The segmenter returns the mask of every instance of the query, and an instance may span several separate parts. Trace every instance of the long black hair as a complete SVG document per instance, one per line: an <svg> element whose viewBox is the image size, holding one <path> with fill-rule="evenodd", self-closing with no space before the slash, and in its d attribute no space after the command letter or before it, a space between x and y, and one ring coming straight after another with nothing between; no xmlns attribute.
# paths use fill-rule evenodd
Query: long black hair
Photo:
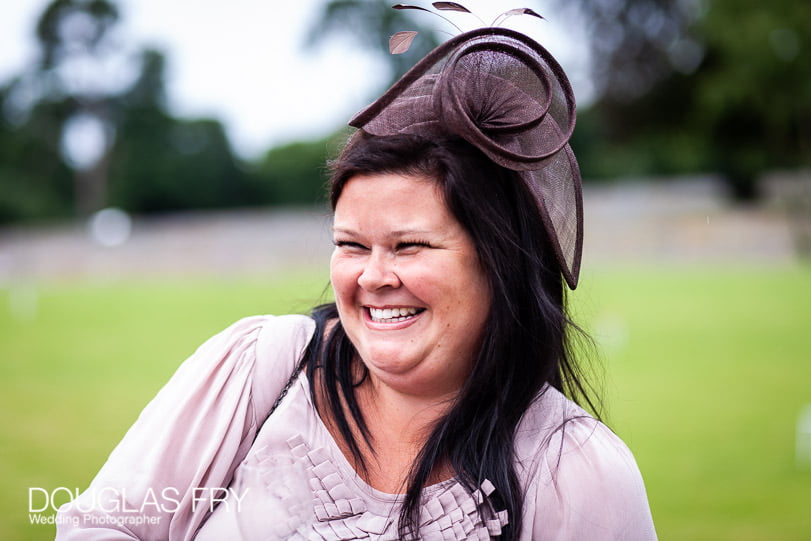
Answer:
<svg viewBox="0 0 811 541"><path fill-rule="evenodd" d="M473 368L445 416L439 419L411 468L398 526L401 538L419 537L421 493L439 461L449 461L459 481L472 493L487 478L496 488L490 499L497 509L507 509L510 524L502 530L502 539L516 539L520 533L523 502L521 486L514 467L514 441L516 429L525 412L547 383L598 414L580 371L570 355L569 338L573 330L578 331L567 316L565 288L559 266L532 195L516 173L495 164L474 147L459 139L428 139L414 135L372 136L358 131L331 168L330 199L333 211L347 182L357 175L392 173L435 179L452 214L472 238L492 292L492 302ZM318 326L304 360L316 407L328 409L357 464L365 468L359 446L349 425L352 421L371 449L373 445L353 391L358 382L357 352L342 329L334 303L317 308L312 314ZM325 399L323 405L316 395L316 389L321 388Z"/></svg>

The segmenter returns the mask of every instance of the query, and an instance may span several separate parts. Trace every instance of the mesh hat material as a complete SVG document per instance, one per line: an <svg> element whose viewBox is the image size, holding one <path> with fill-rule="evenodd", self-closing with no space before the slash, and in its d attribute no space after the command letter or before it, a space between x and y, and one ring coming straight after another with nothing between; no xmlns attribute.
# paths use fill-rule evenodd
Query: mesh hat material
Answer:
<svg viewBox="0 0 811 541"><path fill-rule="evenodd" d="M352 118L348 124L373 135L413 134L429 138L440 136L458 136L472 144L498 165L518 172L533 194L565 280L572 290L577 286L582 252L583 220L581 177L578 165L568 142L575 125L575 101L568 79L560 66L547 50L524 34L508 29L491 27L464 33L440 45L419 62L377 100Z"/></svg>

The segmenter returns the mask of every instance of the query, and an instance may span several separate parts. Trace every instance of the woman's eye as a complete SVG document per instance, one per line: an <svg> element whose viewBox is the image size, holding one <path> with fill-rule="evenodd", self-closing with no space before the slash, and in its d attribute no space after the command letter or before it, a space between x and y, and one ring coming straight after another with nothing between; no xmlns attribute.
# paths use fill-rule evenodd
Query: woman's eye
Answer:
<svg viewBox="0 0 811 541"><path fill-rule="evenodd" d="M334 245L339 248L344 248L358 250L362 250L367 249L362 244L355 242L349 241L335 240Z"/></svg>
<svg viewBox="0 0 811 541"><path fill-rule="evenodd" d="M411 241L407 242L402 242L397 245L397 251L406 251L415 250L421 248L430 248L430 244L426 242L422 241Z"/></svg>

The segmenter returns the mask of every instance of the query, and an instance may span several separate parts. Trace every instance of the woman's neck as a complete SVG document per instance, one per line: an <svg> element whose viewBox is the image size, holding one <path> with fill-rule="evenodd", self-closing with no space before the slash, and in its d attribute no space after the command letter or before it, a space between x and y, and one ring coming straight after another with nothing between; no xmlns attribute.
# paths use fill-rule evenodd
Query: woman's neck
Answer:
<svg viewBox="0 0 811 541"><path fill-rule="evenodd" d="M355 390L355 396L368 430L370 447L353 421L347 408L342 404L363 460L363 465L357 463L348 443L344 440L328 408L320 408L322 418L334 440L346 458L365 482L377 490L392 494L404 493L411 471L424 445L437 423L451 406L451 399L437 399L401 393L368 376ZM437 465L431 475L430 484L451 478L454 474L450 467L443 463Z"/></svg>

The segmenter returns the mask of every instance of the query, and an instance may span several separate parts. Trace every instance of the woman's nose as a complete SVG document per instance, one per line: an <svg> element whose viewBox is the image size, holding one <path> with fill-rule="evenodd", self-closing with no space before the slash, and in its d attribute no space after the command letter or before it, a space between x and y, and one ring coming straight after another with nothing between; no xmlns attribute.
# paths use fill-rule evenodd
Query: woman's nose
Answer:
<svg viewBox="0 0 811 541"><path fill-rule="evenodd" d="M398 287L401 283L395 269L393 258L387 254L380 252L373 252L366 261L363 270L358 278L358 285L364 289L371 291L375 291L385 287Z"/></svg>

